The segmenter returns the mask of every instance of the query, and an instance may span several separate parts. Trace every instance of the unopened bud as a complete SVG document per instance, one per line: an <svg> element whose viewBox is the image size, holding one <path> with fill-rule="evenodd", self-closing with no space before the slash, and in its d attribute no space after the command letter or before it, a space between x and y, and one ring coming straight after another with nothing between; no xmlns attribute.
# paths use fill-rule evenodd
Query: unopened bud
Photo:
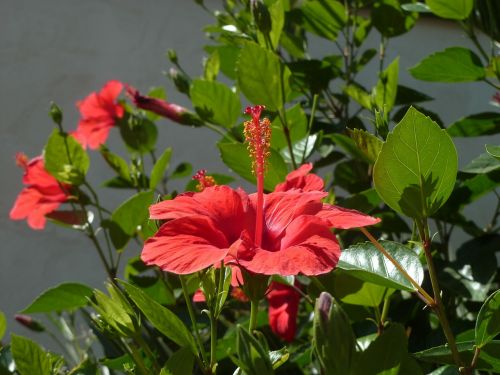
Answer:
<svg viewBox="0 0 500 375"><path fill-rule="evenodd" d="M16 314L15 316L15 320L22 325L32 331L37 332L41 332L45 331L45 327L38 321L32 318L31 316L22 314Z"/></svg>
<svg viewBox="0 0 500 375"><path fill-rule="evenodd" d="M178 91L187 95L189 95L191 81L187 75L186 75L174 68L171 68L168 73L169 78L172 80Z"/></svg>
<svg viewBox="0 0 500 375"><path fill-rule="evenodd" d="M171 49L170 48L167 52L167 55L169 59L173 64L177 64L178 62L177 54L175 50Z"/></svg>
<svg viewBox="0 0 500 375"><path fill-rule="evenodd" d="M56 103L52 102L51 103L49 113L50 116L56 125L61 126L63 117L62 111L58 105Z"/></svg>

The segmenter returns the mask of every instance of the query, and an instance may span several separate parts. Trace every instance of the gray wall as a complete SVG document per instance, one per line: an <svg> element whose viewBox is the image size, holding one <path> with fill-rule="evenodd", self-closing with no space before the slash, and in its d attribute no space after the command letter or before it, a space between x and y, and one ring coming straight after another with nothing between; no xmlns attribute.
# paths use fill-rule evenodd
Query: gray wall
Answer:
<svg viewBox="0 0 500 375"><path fill-rule="evenodd" d="M66 129L75 128L78 118L75 102L100 87L109 79L117 79L132 84L144 91L150 86L161 85L167 87L170 100L188 106L186 99L179 96L161 73L170 66L164 54L168 48L176 49L182 62L192 75L201 74L203 27L211 18L192 1L156 0L143 1L129 0L1 0L0 5L0 42L1 168L2 174L0 214L2 244L0 251L0 308L9 317L9 330L26 335L25 330L13 322L12 315L29 304L36 295L48 287L70 280L101 287L105 277L92 245L79 234L48 224L44 231L31 231L24 222L13 222L8 219L8 213L21 187L22 171L15 167L14 156L17 151L25 151L30 157L39 154L53 125L46 115L49 102L54 99L64 110ZM388 63L397 55L401 55L401 83L423 90L437 100L427 106L440 114L446 124L464 115L494 109L487 104L494 91L483 84L462 84L454 85L426 83L413 80L404 70L430 53L451 45L467 44L465 37L451 24L422 21L410 34L393 40L389 46ZM215 146L217 136L206 130L181 127L166 121L160 121L160 148L172 145L174 149L174 162L190 161L196 169L205 168L227 174L227 169L219 160ZM472 142L461 140L455 141L461 150L461 165L483 151L483 143L499 143L497 138ZM111 175L94 152L89 178L96 183ZM313 44L313 56L337 52L323 42L316 40ZM100 189L109 208L126 196ZM374 70L362 76L367 86L374 85L376 78ZM473 208L471 213L485 222L490 214L481 216L481 209ZM120 144L111 140L110 147L120 152ZM139 249L127 249L126 256L138 254ZM378 42L375 32L371 40L375 46ZM486 207L491 199L482 201Z"/></svg>

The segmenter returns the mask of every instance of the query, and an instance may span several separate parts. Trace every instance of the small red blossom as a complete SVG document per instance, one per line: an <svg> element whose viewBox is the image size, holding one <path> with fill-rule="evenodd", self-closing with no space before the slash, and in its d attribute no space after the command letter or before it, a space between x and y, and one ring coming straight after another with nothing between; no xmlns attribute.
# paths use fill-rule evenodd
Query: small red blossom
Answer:
<svg viewBox="0 0 500 375"><path fill-rule="evenodd" d="M191 124L192 120L189 111L185 108L176 104L168 102L164 100L146 96L140 94L138 90L133 87L127 85L126 90L127 94L130 98L135 106L138 108L149 111L178 123L183 124Z"/></svg>
<svg viewBox="0 0 500 375"><path fill-rule="evenodd" d="M300 298L300 293L290 286L275 282L272 282L270 286L270 290L266 297L269 305L269 310L268 314L270 327L275 334L288 342L293 341L297 328L297 320Z"/></svg>
<svg viewBox="0 0 500 375"><path fill-rule="evenodd" d="M23 182L26 186L19 194L10 212L10 219L15 220L21 220L26 219L29 226L33 229L39 230L44 228L46 223L46 216L54 211L63 203L69 199L69 185L62 185L52 176L45 170L43 158L41 156L28 160L27 156L19 152L16 156L16 163L24 169Z"/></svg>
<svg viewBox="0 0 500 375"><path fill-rule="evenodd" d="M76 131L72 135L81 143L83 147L88 147L92 149L97 149L100 145L105 143L112 127L116 125L117 120L123 117L126 110L116 101L124 86L121 82L113 80L106 83L100 92L93 92L81 101L77 102L81 117Z"/></svg>

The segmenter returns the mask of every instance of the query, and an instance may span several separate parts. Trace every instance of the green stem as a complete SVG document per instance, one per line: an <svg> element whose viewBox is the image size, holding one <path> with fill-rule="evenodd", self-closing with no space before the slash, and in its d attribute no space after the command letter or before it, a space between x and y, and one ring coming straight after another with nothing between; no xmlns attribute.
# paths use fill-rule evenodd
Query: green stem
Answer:
<svg viewBox="0 0 500 375"><path fill-rule="evenodd" d="M214 316L212 312L210 312L211 337L210 360L210 367L211 373L215 374L216 370L217 358L216 358L217 336L217 320Z"/></svg>
<svg viewBox="0 0 500 375"><path fill-rule="evenodd" d="M424 298L428 305L433 306L434 304L434 300L406 271L383 247L365 228L361 227L359 229L390 262L395 266L398 270L416 289Z"/></svg>
<svg viewBox="0 0 500 375"><path fill-rule="evenodd" d="M308 124L308 126L306 136L306 141L303 152L302 156L302 160L301 163L304 163L306 157L306 153L308 145L308 142L313 122L314 122L314 117L316 110L318 100L319 96L318 94L314 94L313 99L311 110L310 117Z"/></svg>
<svg viewBox="0 0 500 375"><path fill-rule="evenodd" d="M149 346L144 340L140 333L136 335L135 340L139 346L143 349L148 357L149 357L155 371L155 373L159 374L161 370L156 360L156 356L154 354L151 350Z"/></svg>
<svg viewBox="0 0 500 375"><path fill-rule="evenodd" d="M259 301L257 300L252 300L251 303L250 321L249 326L249 333L251 333L255 330L257 323L258 307Z"/></svg>
<svg viewBox="0 0 500 375"><path fill-rule="evenodd" d="M122 338L121 340L123 345L128 353L131 355L141 375L149 375L151 371L148 371L140 354L137 350L137 349L132 346L131 346Z"/></svg>
<svg viewBox="0 0 500 375"><path fill-rule="evenodd" d="M291 142L290 133L287 123L285 111L286 110L282 109L278 111L278 116L282 125L283 130L289 151L293 169L297 169L297 165L295 159L295 157L293 151L293 147Z"/></svg>
<svg viewBox="0 0 500 375"><path fill-rule="evenodd" d="M424 251L428 267L429 274L433 290L434 298L434 304L433 308L435 311L441 324L442 329L452 353L452 356L455 363L459 368L463 367L463 363L460 357L453 333L446 315L444 306L441 297L441 291L439 285L437 273L433 260L431 252L431 241L429 237L429 230L427 221L425 218L421 223L417 222L421 239L424 246Z"/></svg>
<svg viewBox="0 0 500 375"><path fill-rule="evenodd" d="M110 239L108 233L106 229L102 227L102 225L104 218L98 196L97 194L90 184L86 181L82 184L89 190L95 203L97 210L101 226L104 233L105 240L108 251L109 259L112 268L113 274L113 279L116 275L115 266L112 251Z"/></svg>
<svg viewBox="0 0 500 375"><path fill-rule="evenodd" d="M182 275L179 275L179 278L187 307L188 311L192 324L195 335L200 351L202 357L203 367L205 368L207 363L207 359L203 344L198 330L195 316L192 305L191 300L188 293L187 286L184 279Z"/></svg>

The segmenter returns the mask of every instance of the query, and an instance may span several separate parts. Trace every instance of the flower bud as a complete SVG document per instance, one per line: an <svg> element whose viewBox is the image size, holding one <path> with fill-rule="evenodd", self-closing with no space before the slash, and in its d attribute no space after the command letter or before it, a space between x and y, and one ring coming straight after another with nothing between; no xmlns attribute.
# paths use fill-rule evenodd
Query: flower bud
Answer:
<svg viewBox="0 0 500 375"><path fill-rule="evenodd" d="M38 321L32 318L31 316L22 314L16 314L15 316L15 320L22 325L32 331L37 332L41 332L45 331L45 327Z"/></svg>
<svg viewBox="0 0 500 375"><path fill-rule="evenodd" d="M51 103L49 113L50 116L56 125L61 126L63 117L62 111L58 105L56 103L52 102Z"/></svg>
<svg viewBox="0 0 500 375"><path fill-rule="evenodd" d="M178 62L178 60L177 55L175 50L171 49L170 48L167 52L167 55L169 59L173 64L177 64Z"/></svg>
<svg viewBox="0 0 500 375"><path fill-rule="evenodd" d="M187 95L189 95L191 81L188 76L180 72L176 69L175 68L171 68L168 73L169 78L172 80L178 91Z"/></svg>

